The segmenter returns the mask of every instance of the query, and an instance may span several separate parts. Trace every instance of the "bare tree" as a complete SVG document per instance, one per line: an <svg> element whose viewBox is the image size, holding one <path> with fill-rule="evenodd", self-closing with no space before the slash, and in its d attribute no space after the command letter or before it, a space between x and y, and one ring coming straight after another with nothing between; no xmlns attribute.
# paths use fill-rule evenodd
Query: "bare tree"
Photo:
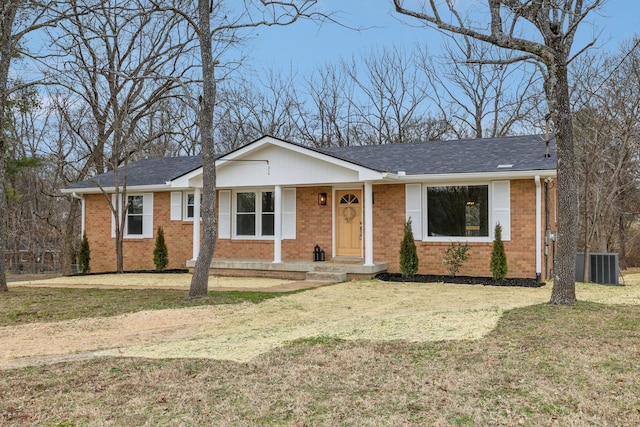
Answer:
<svg viewBox="0 0 640 427"><path fill-rule="evenodd" d="M542 0L538 1L522 0L488 0L481 5L480 16L489 16L489 25L478 25L464 18L460 6L456 6L456 2L437 3L433 1L412 7L404 7L408 0L393 0L397 12L420 20L443 31L470 37L506 49L521 52L522 55L512 60L536 60L544 70L544 88L554 128L558 151L558 243L554 273L554 283L550 300L551 304L572 304L576 301L575 290L575 260L577 232L577 183L574 168L575 161L573 141L568 68L571 58L571 51L577 30L590 13L600 7L604 0L568 0L558 1ZM528 31L530 38L524 38Z"/></svg>
<svg viewBox="0 0 640 427"><path fill-rule="evenodd" d="M65 4L24 0L4 0L0 5L0 122L5 123L7 101L12 93L24 87L34 84L34 82L25 82L16 85L11 82L10 75L10 66L21 54L28 57L28 53L21 44L25 36L47 26L55 25L61 19L67 15ZM5 270L5 259L6 243L4 239L6 232L5 226L6 209L4 185L5 179L5 152L8 143L6 138L4 126L0 126L0 263L0 292L8 292Z"/></svg>
<svg viewBox="0 0 640 427"><path fill-rule="evenodd" d="M86 105L91 120L85 120L86 127L70 123L86 149L78 168L78 178L83 179L92 171L99 174L107 170L113 170L115 194L114 198L104 190L104 195L115 219L115 239L117 272L124 272L123 255L123 244L128 203L126 187L126 164L151 143L158 143L171 133L167 126L162 126L155 120L171 97L176 96L180 74L185 69L178 63L191 49L191 37L179 37L182 20L173 15L161 13L146 2L132 0L124 2L73 0L68 3L73 7L74 15L50 31L50 37L58 50L60 67L51 71L51 78L75 98L75 109L80 104ZM78 117L67 113L64 118Z"/></svg>
<svg viewBox="0 0 640 427"><path fill-rule="evenodd" d="M301 131L304 140L309 141L314 147L341 146L353 145L353 129L355 125L355 117L353 103L355 89L353 80L344 73L342 68L334 64L324 64L316 68L309 77L305 79L305 87L309 95L310 113L301 117Z"/></svg>
<svg viewBox="0 0 640 427"><path fill-rule="evenodd" d="M355 60L343 63L343 70L355 83L362 95L362 99L355 98L351 101L357 106L356 114L364 128L370 129L367 141L360 141L365 144L376 144L416 142L424 139L424 122L421 118L427 116L428 104L427 87L416 67L413 56L400 49L383 50L363 58L364 70L359 70Z"/></svg>
<svg viewBox="0 0 640 427"><path fill-rule="evenodd" d="M56 190L59 183L55 178L55 170L51 166L45 142L50 136L52 125L51 118L46 109L41 108L36 86L29 86L13 93L9 100L5 124L5 129L8 145L5 152L6 166L4 187L7 193L6 221L8 225L6 237L9 243L11 270L23 269L37 272L52 268L59 263L58 251L60 236L60 227L64 220L60 200L51 196Z"/></svg>
<svg viewBox="0 0 640 427"><path fill-rule="evenodd" d="M585 255L585 275L582 280L587 280L589 252L593 250L607 252L616 247L620 254L620 266L625 267L626 242L629 228L637 218L637 212L633 205L640 195L638 183L640 176L640 86L628 83L640 80L640 39L622 46L621 52L605 57L589 56L578 62L572 71L576 74L574 94L575 102L581 107L575 114L574 125L576 140L577 171L579 175L580 225L579 245L583 248Z"/></svg>
<svg viewBox="0 0 640 427"><path fill-rule="evenodd" d="M443 46L444 51L441 59L435 59L426 49L420 50L420 62L432 90L428 95L452 125L458 138L474 137L478 138L503 136L510 134L513 128L536 115L535 109L537 104L534 94L541 89L536 84L539 80L536 67L526 62L510 63L514 56L513 52L505 51L469 37L462 37L446 40ZM487 63L484 58L502 58L494 63ZM544 114L537 117L539 124L543 121Z"/></svg>
<svg viewBox="0 0 640 427"><path fill-rule="evenodd" d="M295 75L291 73L279 72L272 70L266 70L251 80L245 77L238 79L234 78L220 83L218 90L220 94L215 111L215 132L218 148L223 152L227 152L258 138L263 135L269 135L284 139L297 139L300 134L300 122L306 114L303 103L299 98L296 90Z"/></svg>
<svg viewBox="0 0 640 427"><path fill-rule="evenodd" d="M290 25L302 18L320 17L313 10L317 0L282 1L258 0L247 0L240 10L225 8L224 3L211 0L198 0L196 10L189 9L187 4L161 5L163 10L179 15L193 30L199 46L201 73L202 92L199 98L198 117L203 163L203 199L201 216L203 224L203 236L195 266L189 293L190 297L197 298L205 296L208 292L208 281L210 265L215 250L217 235L217 222L215 213L216 197L216 184L214 122L214 115L217 96L217 82L216 70L222 66L221 61L223 55L229 46L238 44L242 39L241 31L265 25ZM155 6L160 6L161 2L155 2Z"/></svg>

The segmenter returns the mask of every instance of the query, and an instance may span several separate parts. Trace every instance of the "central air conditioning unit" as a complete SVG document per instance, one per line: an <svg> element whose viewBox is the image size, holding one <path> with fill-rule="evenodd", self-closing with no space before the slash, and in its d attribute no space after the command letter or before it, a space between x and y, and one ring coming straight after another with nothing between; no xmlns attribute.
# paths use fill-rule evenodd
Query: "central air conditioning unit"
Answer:
<svg viewBox="0 0 640 427"><path fill-rule="evenodd" d="M589 253L588 274L588 281L601 284L614 285L619 285L619 274L618 253ZM578 253L576 257L576 270L575 281L583 281L584 265L584 253Z"/></svg>

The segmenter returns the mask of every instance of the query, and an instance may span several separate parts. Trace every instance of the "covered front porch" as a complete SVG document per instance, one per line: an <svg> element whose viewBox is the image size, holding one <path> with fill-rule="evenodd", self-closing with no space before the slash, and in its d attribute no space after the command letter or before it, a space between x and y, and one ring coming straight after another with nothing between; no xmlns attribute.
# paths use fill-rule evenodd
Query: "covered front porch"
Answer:
<svg viewBox="0 0 640 427"><path fill-rule="evenodd" d="M312 280L338 282L373 277L377 274L387 270L387 263L376 262L369 264L364 263L362 258L356 258L334 259L329 262L318 262L298 260L285 260L281 262L265 259L248 259L214 258L211 263L210 270L212 274L224 276L269 277L297 280ZM191 272L195 265L195 260L189 260L186 265Z"/></svg>

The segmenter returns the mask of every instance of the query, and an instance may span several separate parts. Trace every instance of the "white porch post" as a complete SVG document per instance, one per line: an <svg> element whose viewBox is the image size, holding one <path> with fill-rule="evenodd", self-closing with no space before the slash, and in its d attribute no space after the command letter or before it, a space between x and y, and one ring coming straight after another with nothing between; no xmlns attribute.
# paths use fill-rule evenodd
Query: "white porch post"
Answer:
<svg viewBox="0 0 640 427"><path fill-rule="evenodd" d="M282 188L280 185L276 185L274 195L274 256L273 263L282 263Z"/></svg>
<svg viewBox="0 0 640 427"><path fill-rule="evenodd" d="M193 227L193 239L192 252L193 256L192 260L197 260L199 254L200 244L200 220L201 214L200 197L201 191L199 187L194 188L194 204Z"/></svg>
<svg viewBox="0 0 640 427"><path fill-rule="evenodd" d="M373 222L372 207L373 201L372 182L366 181L364 188L365 193L364 224L365 251L364 264L366 266L374 266L373 257Z"/></svg>

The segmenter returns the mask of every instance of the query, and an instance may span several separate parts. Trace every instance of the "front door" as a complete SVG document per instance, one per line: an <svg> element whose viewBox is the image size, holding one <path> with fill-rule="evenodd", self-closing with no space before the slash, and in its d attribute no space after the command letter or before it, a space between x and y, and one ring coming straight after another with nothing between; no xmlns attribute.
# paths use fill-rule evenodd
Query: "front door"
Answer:
<svg viewBox="0 0 640 427"><path fill-rule="evenodd" d="M336 203L335 207L336 256L362 257L362 194L361 190L337 190L335 196Z"/></svg>

